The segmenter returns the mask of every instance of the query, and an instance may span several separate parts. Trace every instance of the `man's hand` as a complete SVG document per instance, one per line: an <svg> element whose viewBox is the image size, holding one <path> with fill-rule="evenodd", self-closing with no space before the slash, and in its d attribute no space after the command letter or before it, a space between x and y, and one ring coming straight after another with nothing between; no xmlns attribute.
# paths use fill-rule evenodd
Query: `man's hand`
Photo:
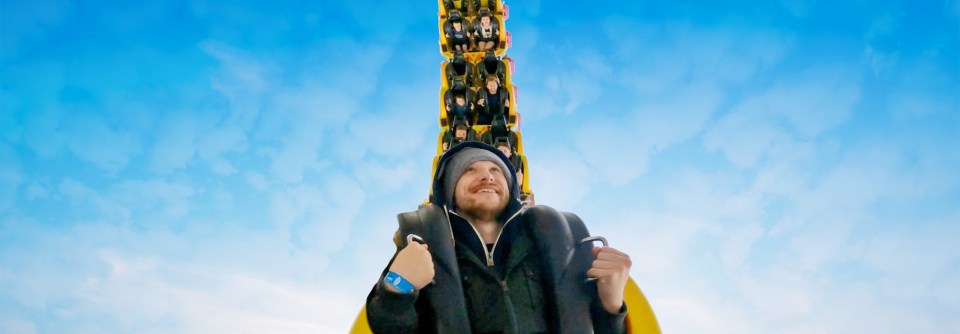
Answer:
<svg viewBox="0 0 960 334"><path fill-rule="evenodd" d="M629 270L632 263L628 255L618 250L611 247L594 247L593 252L595 259L592 263L591 267L587 272L587 277L597 278L598 293L602 304L606 311L613 314L618 313L624 301L623 298L624 291L628 278Z"/></svg>
<svg viewBox="0 0 960 334"><path fill-rule="evenodd" d="M433 261L427 245L412 242L398 253L389 269L402 277L413 285L416 290L419 290L431 282L435 274ZM392 285L387 285L391 291L398 292Z"/></svg>

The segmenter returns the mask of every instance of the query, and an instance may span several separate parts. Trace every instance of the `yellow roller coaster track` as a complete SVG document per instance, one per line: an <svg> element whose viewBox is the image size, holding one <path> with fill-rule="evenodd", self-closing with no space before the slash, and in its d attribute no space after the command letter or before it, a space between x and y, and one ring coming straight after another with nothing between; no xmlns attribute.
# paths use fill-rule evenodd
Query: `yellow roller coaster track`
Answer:
<svg viewBox="0 0 960 334"><path fill-rule="evenodd" d="M469 43L470 50L461 54L468 64L473 68L467 74L451 77L446 73L456 54L455 48L445 34L450 26L445 26L451 18L460 17L461 22L469 23L478 18L482 8L486 8L494 19L493 23L499 31L493 51L498 63L502 63L501 86L509 95L509 102L505 107L504 119L508 129L515 135L510 143L515 153L519 155L521 164L518 169L523 170L521 191L527 200L533 201L532 192L529 186L530 174L520 131L520 114L517 108L517 89L513 82L514 67L513 60L505 55L512 42L510 33L506 31L505 22L509 17L509 7L500 0L438 0L438 20L440 52L446 59L440 66L441 81L438 122L440 127L437 144L437 149L430 176L434 174L438 160L445 150L444 144L453 134L455 121L451 120L447 108L449 96L447 92L453 88L453 80L459 79L464 80L467 85L466 89L474 92L484 88L479 73L475 69L478 65L483 66L486 51L477 50L473 42ZM657 334L661 333L657 320L647 299L631 277L625 289L624 296L628 311L626 319L627 333L638 334ZM351 329L351 334L363 334L372 333L368 322L365 306L359 313ZM482 135L490 131L491 124L477 124L476 115L466 124L473 133ZM469 27L463 26L464 31Z"/></svg>

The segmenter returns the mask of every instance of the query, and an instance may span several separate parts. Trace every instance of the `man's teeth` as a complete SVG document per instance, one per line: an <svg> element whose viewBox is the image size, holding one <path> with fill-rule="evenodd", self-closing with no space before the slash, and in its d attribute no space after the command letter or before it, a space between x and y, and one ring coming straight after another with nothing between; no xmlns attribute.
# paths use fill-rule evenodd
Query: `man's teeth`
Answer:
<svg viewBox="0 0 960 334"><path fill-rule="evenodd" d="M496 192L495 191L491 189L481 189L477 192L492 193Z"/></svg>

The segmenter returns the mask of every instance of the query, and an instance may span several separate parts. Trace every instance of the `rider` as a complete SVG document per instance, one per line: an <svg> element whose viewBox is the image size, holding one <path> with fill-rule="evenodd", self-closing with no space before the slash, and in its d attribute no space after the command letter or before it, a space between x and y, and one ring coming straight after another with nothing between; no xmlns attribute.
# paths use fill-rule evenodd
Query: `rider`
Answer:
<svg viewBox="0 0 960 334"><path fill-rule="evenodd" d="M367 316L373 332L381 333L623 333L626 308L623 297L631 262L626 254L609 247L583 248L575 241L587 233L579 219L543 206L527 208L518 200L520 193L514 169L505 155L494 147L475 141L469 141L450 148L438 161L430 204L423 205L416 212L400 214L401 225L394 242L399 248L367 298ZM414 232L422 237L423 245L409 240L404 246L400 239ZM594 277L595 281L585 282L586 277Z"/></svg>

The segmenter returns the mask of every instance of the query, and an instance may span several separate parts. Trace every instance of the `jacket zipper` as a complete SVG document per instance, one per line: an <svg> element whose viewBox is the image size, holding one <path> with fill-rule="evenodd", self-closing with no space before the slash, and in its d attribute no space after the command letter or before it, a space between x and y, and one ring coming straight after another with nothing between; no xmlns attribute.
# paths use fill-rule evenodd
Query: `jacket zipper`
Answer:
<svg viewBox="0 0 960 334"><path fill-rule="evenodd" d="M526 204L523 204L519 210L510 217L508 219L501 228L494 243L492 248L488 250L480 232L467 220L468 223L478 237L481 242L481 247L484 252L486 259L486 265L493 268L494 264L493 254L498 244L499 240L502 235L503 231L512 220L524 211ZM451 224L451 232L452 230L452 222L450 221L449 214L451 213L465 220L467 219L457 213L446 209L446 205L444 208L447 213L448 224Z"/></svg>

